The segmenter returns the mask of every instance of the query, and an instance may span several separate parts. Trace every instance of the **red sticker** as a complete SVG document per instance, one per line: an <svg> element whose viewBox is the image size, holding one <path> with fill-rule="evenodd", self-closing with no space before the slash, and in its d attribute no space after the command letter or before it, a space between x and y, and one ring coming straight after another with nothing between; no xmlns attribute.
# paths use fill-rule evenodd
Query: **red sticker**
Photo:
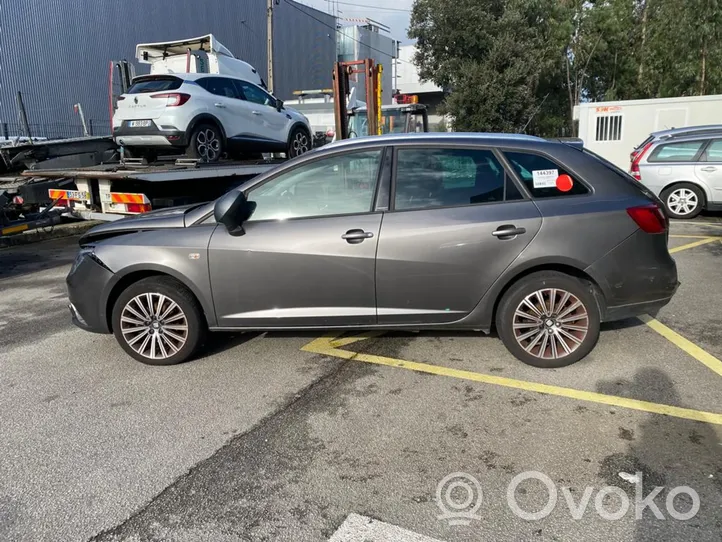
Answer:
<svg viewBox="0 0 722 542"><path fill-rule="evenodd" d="M573 186L573 181L571 177L566 174L562 174L557 177L556 181L556 185L557 189L563 192L567 192L571 190Z"/></svg>

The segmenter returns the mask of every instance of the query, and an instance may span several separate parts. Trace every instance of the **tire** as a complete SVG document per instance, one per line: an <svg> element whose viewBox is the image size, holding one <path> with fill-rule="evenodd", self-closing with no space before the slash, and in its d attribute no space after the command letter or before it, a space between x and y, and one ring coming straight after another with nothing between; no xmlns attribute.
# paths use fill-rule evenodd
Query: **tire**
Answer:
<svg viewBox="0 0 722 542"><path fill-rule="evenodd" d="M703 191L696 185L689 183L680 183L664 190L661 194L661 198L665 206L666 211L671 218L680 219L690 219L699 215L704 208L705 198Z"/></svg>
<svg viewBox="0 0 722 542"><path fill-rule="evenodd" d="M216 125L207 123L201 123L193 129L186 152L189 157L198 159L205 162L217 162L221 157L224 151L224 143L222 131Z"/></svg>
<svg viewBox="0 0 722 542"><path fill-rule="evenodd" d="M505 346L513 355L526 364L540 368L556 368L570 365L584 358L594 347L598 341L600 329L600 317L598 305L589 283L564 273L552 271L542 271L528 275L512 285L504 295L497 310L496 321L497 331ZM544 302L544 311L537 296L540 291ZM549 306L552 293L555 299L555 308ZM575 309L568 311L577 301L581 304ZM526 317L519 316L519 311L530 316ZM556 322L560 315L565 322ZM537 317L546 314L546 318Z"/></svg>
<svg viewBox="0 0 722 542"><path fill-rule="evenodd" d="M197 350L204 340L207 328L200 305L191 292L178 281L170 277L148 277L133 284L121 293L115 303L112 313L113 332L120 346L134 359L148 365L173 365L188 360ZM147 296L151 298L153 307L165 317L165 325L161 322L149 323L155 314L150 314ZM176 305L173 309L170 301Z"/></svg>
<svg viewBox="0 0 722 542"><path fill-rule="evenodd" d="M298 127L290 133L287 154L288 158L294 158L308 152L312 147L312 141L310 136L304 128Z"/></svg>

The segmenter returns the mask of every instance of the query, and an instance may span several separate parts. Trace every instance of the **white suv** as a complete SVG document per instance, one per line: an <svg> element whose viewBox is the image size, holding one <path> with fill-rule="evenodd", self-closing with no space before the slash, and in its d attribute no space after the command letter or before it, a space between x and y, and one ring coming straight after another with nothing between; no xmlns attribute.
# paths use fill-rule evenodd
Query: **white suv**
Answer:
<svg viewBox="0 0 722 542"><path fill-rule="evenodd" d="M152 157L164 152L185 151L188 156L211 162L216 161L225 153L234 158L265 152L285 152L290 159L311 149L311 131L308 119L296 110L284 106L282 102L257 85L238 78L209 74L184 73L180 74L146 75L135 78L127 93L119 97L113 120L113 135L116 143L124 148L126 155Z"/></svg>

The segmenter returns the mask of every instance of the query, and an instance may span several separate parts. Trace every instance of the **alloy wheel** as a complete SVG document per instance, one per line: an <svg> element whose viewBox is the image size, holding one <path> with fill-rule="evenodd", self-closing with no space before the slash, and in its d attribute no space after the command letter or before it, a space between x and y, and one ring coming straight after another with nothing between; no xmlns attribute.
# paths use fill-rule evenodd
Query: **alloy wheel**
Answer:
<svg viewBox="0 0 722 542"><path fill-rule="evenodd" d="M293 156L298 156L305 153L309 150L309 139L307 135L302 131L298 131L295 135L292 141L292 146Z"/></svg>
<svg viewBox="0 0 722 542"><path fill-rule="evenodd" d="M210 162L215 160L219 157L221 145L220 140L215 132L211 129L203 129L198 132L196 136L196 147L198 155L203 159Z"/></svg>
<svg viewBox="0 0 722 542"><path fill-rule="evenodd" d="M696 194L691 190L687 188L678 188L669 194L667 201L668 208L677 215L688 215L695 211L695 210L699 204L699 200Z"/></svg>
<svg viewBox="0 0 722 542"><path fill-rule="evenodd" d="M564 289L549 288L535 291L524 298L515 310L513 321L514 336L521 347L532 356L543 359L558 359L568 356L580 347L589 332L589 316L586 308L580 299Z"/></svg>
<svg viewBox="0 0 722 542"><path fill-rule="evenodd" d="M122 310L120 321L120 326L123 338L130 347L141 356L152 359L166 359L178 353L186 343L189 331L188 322L185 314L177 303L165 295L158 293L145 293L136 296L129 301Z"/></svg>

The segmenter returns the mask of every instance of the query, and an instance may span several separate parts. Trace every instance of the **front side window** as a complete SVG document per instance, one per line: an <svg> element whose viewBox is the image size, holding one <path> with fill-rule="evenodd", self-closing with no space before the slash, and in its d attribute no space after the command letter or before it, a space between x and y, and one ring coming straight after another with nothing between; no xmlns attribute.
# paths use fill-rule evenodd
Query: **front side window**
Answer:
<svg viewBox="0 0 722 542"><path fill-rule="evenodd" d="M248 195L248 200L256 202L257 206L250 220L255 221L259 220L284 219L371 212L382 150L370 150L337 155L321 159L295 168L278 176L258 187L251 189Z"/></svg>
<svg viewBox="0 0 722 542"><path fill-rule="evenodd" d="M704 144L704 141L689 141L685 142L670 143L659 146L649 155L648 162L692 162Z"/></svg>
<svg viewBox="0 0 722 542"><path fill-rule="evenodd" d="M505 170L490 150L472 149L402 149L398 150L396 177L395 210L430 208L500 202L505 200L505 185L507 181ZM506 196L506 200L522 198L508 178L509 185Z"/></svg>
<svg viewBox="0 0 722 542"><path fill-rule="evenodd" d="M522 152L504 152L505 156L519 177L523 181L533 198L544 198L587 194L590 190L577 179L563 168L544 156Z"/></svg>
<svg viewBox="0 0 722 542"><path fill-rule="evenodd" d="M275 99L272 96L255 85L244 81L236 81L236 83L239 87L242 94L247 101L261 105L275 107L276 103Z"/></svg>
<svg viewBox="0 0 722 542"><path fill-rule="evenodd" d="M221 77L209 77L198 79L197 82L202 88L215 95L230 98L239 98L238 94L232 80Z"/></svg>

